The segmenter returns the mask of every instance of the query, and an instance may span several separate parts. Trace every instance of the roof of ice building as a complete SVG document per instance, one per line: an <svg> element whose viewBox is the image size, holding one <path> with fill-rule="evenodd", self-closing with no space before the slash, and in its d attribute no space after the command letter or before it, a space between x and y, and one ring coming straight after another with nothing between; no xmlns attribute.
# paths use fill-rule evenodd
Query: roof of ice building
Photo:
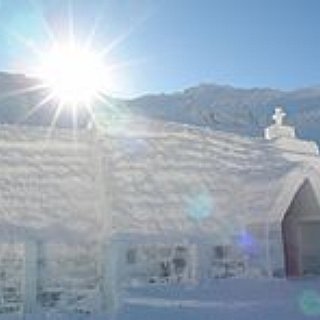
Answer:
<svg viewBox="0 0 320 320"><path fill-rule="evenodd" d="M109 199L115 231L127 233L180 232L186 233L218 231L227 234L243 224L280 219L281 212L276 212L275 205L280 195L286 190L288 180L293 191L308 177L308 167L319 168L319 159L315 153L300 154L297 158L291 159L287 156L291 151L285 150L271 141L243 137L180 124L155 121L142 122L127 125L127 129L105 138L106 157L108 157L109 172L106 181L110 195Z"/></svg>
<svg viewBox="0 0 320 320"><path fill-rule="evenodd" d="M155 233L217 233L227 235L245 224L267 220L278 221L297 190L306 178L317 179L320 171L319 158L312 152L296 155L271 141L241 137L236 135L185 125L140 119L118 124L105 133L90 131L54 130L48 138L47 129L24 127L0 126L0 236L29 236L53 239L88 240L98 237L104 232L109 236L112 232L144 234ZM293 154L296 158L289 158L287 154Z"/></svg>

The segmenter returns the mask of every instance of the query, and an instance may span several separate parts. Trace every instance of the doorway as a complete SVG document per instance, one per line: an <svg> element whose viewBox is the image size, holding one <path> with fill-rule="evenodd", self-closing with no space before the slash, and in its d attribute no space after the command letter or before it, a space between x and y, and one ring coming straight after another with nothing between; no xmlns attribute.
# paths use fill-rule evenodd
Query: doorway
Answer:
<svg viewBox="0 0 320 320"><path fill-rule="evenodd" d="M286 275L289 277L294 277L306 275L320 275L320 207L314 190L309 180L305 180L304 182L296 193L284 216L282 223L282 232Z"/></svg>

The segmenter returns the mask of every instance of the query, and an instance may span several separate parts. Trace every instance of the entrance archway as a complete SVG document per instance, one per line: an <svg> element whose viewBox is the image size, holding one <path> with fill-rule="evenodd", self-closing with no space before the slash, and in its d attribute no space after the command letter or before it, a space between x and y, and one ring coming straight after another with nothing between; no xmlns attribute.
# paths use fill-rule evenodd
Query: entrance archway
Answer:
<svg viewBox="0 0 320 320"><path fill-rule="evenodd" d="M320 206L313 188L309 180L305 180L295 195L283 218L282 225L282 230L286 275L289 277L293 277L305 275L320 275Z"/></svg>

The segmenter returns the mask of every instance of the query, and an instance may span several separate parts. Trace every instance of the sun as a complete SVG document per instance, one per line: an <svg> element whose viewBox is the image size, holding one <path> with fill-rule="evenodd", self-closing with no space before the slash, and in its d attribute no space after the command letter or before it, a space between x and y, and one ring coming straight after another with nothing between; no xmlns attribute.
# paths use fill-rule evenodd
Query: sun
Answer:
<svg viewBox="0 0 320 320"><path fill-rule="evenodd" d="M39 65L38 73L45 86L49 89L51 96L65 106L78 106L91 104L96 99L104 92L107 85L107 72L105 63L100 59L99 54L84 47L78 46L74 44L55 44L47 53L42 56L42 60Z"/></svg>
<svg viewBox="0 0 320 320"><path fill-rule="evenodd" d="M59 118L63 116L62 126L65 126L70 119L75 133L77 128L90 127L105 127L105 117L109 121L110 115L99 110L107 110L111 113L123 113L111 97L115 95L127 93L129 83L127 74L124 69L140 63L141 59L120 60L113 51L120 46L135 29L135 27L130 27L122 33L113 38L108 38L100 29L104 14L95 16L88 29L88 33L84 32L83 25L75 25L74 12L72 2L66 1L68 5L65 17L58 23L52 18L48 19L41 14L37 28L41 34L40 42L29 31L27 36L10 29L10 35L33 53L27 61L22 60L23 73L27 73L32 80L23 88L10 92L8 96L18 96L28 94L35 94L34 105L30 106L21 119L21 123L27 122L34 115L47 107L49 113L53 113L49 128L49 134L56 126L60 126ZM55 26L61 23L61 29ZM55 23L53 29L51 22Z"/></svg>

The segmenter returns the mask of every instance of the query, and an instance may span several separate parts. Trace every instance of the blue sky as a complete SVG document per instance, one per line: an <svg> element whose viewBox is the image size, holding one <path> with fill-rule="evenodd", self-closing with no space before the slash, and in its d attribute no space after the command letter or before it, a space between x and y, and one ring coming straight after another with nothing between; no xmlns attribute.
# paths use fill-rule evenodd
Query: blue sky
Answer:
<svg viewBox="0 0 320 320"><path fill-rule="evenodd" d="M244 87L258 86L288 89L312 85L319 85L320 65L320 1L316 0L92 0L0 0L0 70L10 70L28 73L29 67L37 63L37 59L30 47L30 43L40 50L46 46L49 38L46 30L50 30L59 39L67 33L71 12L73 17L74 31L79 42L83 42L96 24L93 46L98 50L119 39L106 58L107 62L121 64L114 81L118 83L117 96L134 96L150 92L169 92L182 89L203 82L227 84ZM22 43L27 39L28 44Z"/></svg>

